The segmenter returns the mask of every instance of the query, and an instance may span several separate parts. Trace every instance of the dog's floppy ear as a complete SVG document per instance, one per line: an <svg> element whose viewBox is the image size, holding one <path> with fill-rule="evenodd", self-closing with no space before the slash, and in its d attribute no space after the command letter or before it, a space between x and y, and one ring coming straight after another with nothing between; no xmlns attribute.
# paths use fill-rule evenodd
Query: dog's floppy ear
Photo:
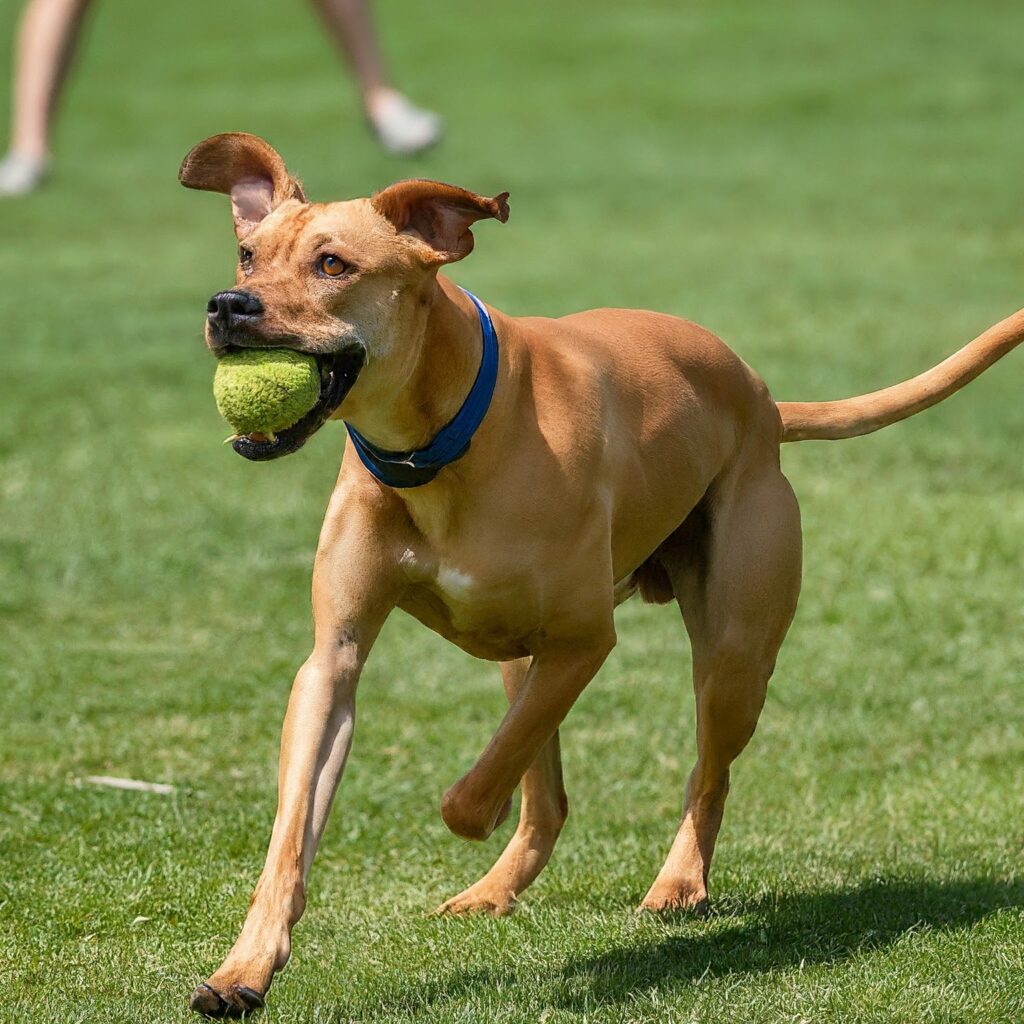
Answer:
<svg viewBox="0 0 1024 1024"><path fill-rule="evenodd" d="M235 233L242 240L275 208L288 199L306 200L301 184L290 175L280 155L266 141L252 134L233 132L213 136L196 145L184 159L179 172L179 181L188 188L218 192L231 196Z"/></svg>
<svg viewBox="0 0 1024 1024"><path fill-rule="evenodd" d="M422 240L432 251L427 262L446 263L462 259L473 250L474 241L470 226L480 219L493 218L504 223L509 217L508 192L488 198L455 186L428 180L412 179L399 182L375 194L371 201L376 210L394 225L397 232L409 234Z"/></svg>

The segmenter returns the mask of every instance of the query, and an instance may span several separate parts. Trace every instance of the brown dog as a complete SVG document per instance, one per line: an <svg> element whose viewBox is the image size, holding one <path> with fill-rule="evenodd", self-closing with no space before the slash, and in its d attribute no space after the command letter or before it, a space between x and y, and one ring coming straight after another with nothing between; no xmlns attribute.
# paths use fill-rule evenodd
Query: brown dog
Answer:
<svg viewBox="0 0 1024 1024"><path fill-rule="evenodd" d="M317 355L325 379L318 408L275 438L256 434L234 441L241 454L260 460L295 450L328 416L341 416L397 472L419 473L416 457L480 396L488 354L497 355L496 380L469 448L430 473L389 486L371 472L350 440L321 534L313 578L315 647L295 679L283 729L278 807L267 859L241 933L222 966L192 995L192 1008L211 1015L236 1015L261 1005L273 976L289 959L291 929L304 910L306 878L351 744L356 680L390 610L398 606L472 655L499 662L510 708L473 768L444 795L442 817L457 836L484 840L505 817L517 784L523 792L518 828L491 871L440 909L506 913L547 862L568 812L559 760L558 726L615 644L614 607L638 590L648 601L678 601L691 641L697 712L697 761L686 788L683 817L668 858L641 905L651 911L705 906L710 865L728 788L729 767L753 734L778 652L796 608L801 572L801 530L797 502L779 464L781 441L855 436L895 422L947 397L1024 339L1022 310L918 378L874 394L836 402L775 404L762 381L715 336L690 322L656 313L605 308L554 319L479 313L473 300L437 273L472 250L474 221L507 218L506 196L490 199L437 182L402 181L367 199L311 205L272 147L254 136L230 133L206 140L189 153L180 172L183 185L230 194L241 250L235 288L210 300L207 345L218 355L238 346L286 346Z"/></svg>

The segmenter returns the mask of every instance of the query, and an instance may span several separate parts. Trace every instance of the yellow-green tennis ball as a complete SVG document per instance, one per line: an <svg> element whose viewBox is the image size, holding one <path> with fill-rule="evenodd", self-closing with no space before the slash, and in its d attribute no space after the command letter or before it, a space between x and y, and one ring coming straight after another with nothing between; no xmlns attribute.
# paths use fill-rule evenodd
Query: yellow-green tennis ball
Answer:
<svg viewBox="0 0 1024 1024"><path fill-rule="evenodd" d="M320 374L316 360L311 356L288 349L243 349L226 355L219 360L214 379L214 395L219 412L237 434L263 433L271 434L293 425L315 405L320 395Z"/></svg>

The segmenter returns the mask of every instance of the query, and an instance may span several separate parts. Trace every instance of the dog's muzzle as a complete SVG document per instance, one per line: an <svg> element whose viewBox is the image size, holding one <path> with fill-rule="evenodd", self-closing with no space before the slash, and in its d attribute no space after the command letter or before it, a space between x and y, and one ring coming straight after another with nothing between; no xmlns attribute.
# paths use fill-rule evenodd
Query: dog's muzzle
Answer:
<svg viewBox="0 0 1024 1024"><path fill-rule="evenodd" d="M335 412L354 384L365 362L366 354L362 346L354 346L340 352L316 357L321 369L321 390L319 399L312 409L293 425L277 433L273 440L256 440L248 436L237 437L232 442L233 450L251 461L268 461L297 451Z"/></svg>

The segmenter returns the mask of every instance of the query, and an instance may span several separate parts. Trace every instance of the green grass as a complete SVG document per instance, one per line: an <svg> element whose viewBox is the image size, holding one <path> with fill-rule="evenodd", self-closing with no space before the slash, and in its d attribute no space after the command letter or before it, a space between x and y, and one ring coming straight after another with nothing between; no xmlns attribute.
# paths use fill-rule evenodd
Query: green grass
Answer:
<svg viewBox="0 0 1024 1024"><path fill-rule="evenodd" d="M1020 3L658 3L380 4L387 46L403 86L447 115L450 136L438 151L411 163L382 156L364 134L351 89L308 11L299 3L99 4L61 122L53 186L27 202L0 205L0 644L0 1021L187 1021L187 992L219 963L241 921L272 823L278 730L292 674L309 650L308 586L313 550L343 440L327 429L298 457L254 467L224 448L200 335L205 297L230 281L234 250L225 199L187 193L174 182L179 158L204 135L239 127L269 136L318 198L358 195L413 173L512 194L511 223L479 227L476 252L453 276L509 313L559 313L607 303L680 312L720 332L783 398L839 397L890 383L930 364L1024 301L1020 182L1024 153ZM942 408L872 438L784 451L805 514L806 570L802 602L754 741L738 764L712 881L718 912L707 921L635 919L632 912L667 852L694 746L687 645L674 608L623 607L619 648L567 721L562 738L572 816L551 865L510 920L451 921L423 915L489 866L510 826L482 847L453 839L436 813L441 792L472 762L503 710L498 674L396 614L363 675L355 749L314 872L292 964L275 985L266 1019L275 1022L1019 1021L1024 1018L1024 586L1019 565L1024 529L1022 362L1013 356ZM175 797L117 792L77 784L92 772L175 782Z"/></svg>

